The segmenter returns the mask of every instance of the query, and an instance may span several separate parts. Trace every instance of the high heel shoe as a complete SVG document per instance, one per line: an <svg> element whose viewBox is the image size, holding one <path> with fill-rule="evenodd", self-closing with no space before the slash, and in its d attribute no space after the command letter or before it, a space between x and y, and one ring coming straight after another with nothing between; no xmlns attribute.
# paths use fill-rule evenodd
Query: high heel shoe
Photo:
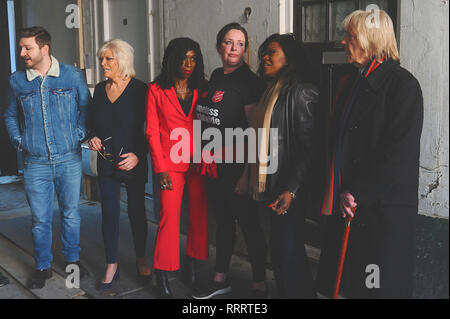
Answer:
<svg viewBox="0 0 450 319"><path fill-rule="evenodd" d="M151 283L152 279L152 273L148 274L150 275L145 275L140 272L138 265L136 265L136 271L139 279L142 283L146 285L150 283Z"/></svg>
<svg viewBox="0 0 450 319"><path fill-rule="evenodd" d="M157 285L160 300L161 299L172 299L174 298L171 290L169 285L167 272L162 270L155 270Z"/></svg>
<svg viewBox="0 0 450 319"><path fill-rule="evenodd" d="M98 291L103 291L107 290L111 288L114 281L118 281L120 278L119 266L118 265L114 275L113 279L111 282L107 283L100 282L97 288Z"/></svg>
<svg viewBox="0 0 450 319"><path fill-rule="evenodd" d="M196 283L197 279L197 263L195 259L191 257L187 256L186 256L184 260L182 269L181 270L181 281L187 286L192 286Z"/></svg>

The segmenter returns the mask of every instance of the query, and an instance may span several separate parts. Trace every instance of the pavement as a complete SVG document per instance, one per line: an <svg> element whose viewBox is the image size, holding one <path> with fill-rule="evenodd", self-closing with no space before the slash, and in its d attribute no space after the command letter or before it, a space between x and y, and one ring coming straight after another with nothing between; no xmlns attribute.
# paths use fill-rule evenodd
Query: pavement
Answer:
<svg viewBox="0 0 450 319"><path fill-rule="evenodd" d="M79 288L68 288L66 284L62 251L60 219L56 199L55 204L53 223L53 261L52 265L53 277L47 281L45 288L34 290L27 289L27 284L34 269L33 248L31 230L31 214L26 199L21 178L15 178L0 184L0 272L10 280L10 284L0 287L0 299L156 299L156 290L155 281L145 284L140 281L136 273L134 252L131 233L127 213L123 209L120 218L119 260L121 275L120 281L115 281L111 291L100 293L95 289L104 274L105 264L104 248L101 233L101 208L99 202L80 200L79 208L81 219L80 259L91 274L89 278L81 280ZM217 299L250 299L251 277L251 270L250 265L245 256L233 255L231 263L231 272L233 292L227 295L213 297ZM212 277L215 257L215 246L209 245L210 255L207 261L201 263L199 268L200 282L206 283ZM170 284L176 299L190 299L189 289L180 280L178 271L170 275ZM148 227L149 233L147 247L148 264L151 265L153 253L153 244L158 226L148 220ZM267 268L267 284L272 294L275 286L272 272ZM183 256L186 245L186 236L181 235L181 256Z"/></svg>

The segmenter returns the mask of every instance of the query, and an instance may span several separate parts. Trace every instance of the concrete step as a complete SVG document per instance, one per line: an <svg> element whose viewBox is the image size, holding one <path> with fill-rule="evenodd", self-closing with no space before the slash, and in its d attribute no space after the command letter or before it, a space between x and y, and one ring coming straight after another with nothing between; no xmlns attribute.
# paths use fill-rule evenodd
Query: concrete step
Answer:
<svg viewBox="0 0 450 319"><path fill-rule="evenodd" d="M0 267L0 271L2 275L8 278L10 283L0 288L0 300L7 299L37 299L37 296L36 296L18 281L2 267Z"/></svg>
<svg viewBox="0 0 450 319"><path fill-rule="evenodd" d="M4 236L0 234L0 248L1 264L3 269L12 280L12 285L4 286L11 290L11 296L13 297L38 299L86 299L86 294L84 290L74 288L72 289L66 288L66 279L53 270L53 276L46 283L45 288L33 290L26 289L30 275L34 270L34 262L33 257L21 248L9 240Z"/></svg>

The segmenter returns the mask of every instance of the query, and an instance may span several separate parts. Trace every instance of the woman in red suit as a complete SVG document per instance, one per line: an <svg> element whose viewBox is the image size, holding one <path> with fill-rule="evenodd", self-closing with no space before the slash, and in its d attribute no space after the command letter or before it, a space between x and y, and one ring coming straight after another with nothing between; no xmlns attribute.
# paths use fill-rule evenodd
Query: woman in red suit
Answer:
<svg viewBox="0 0 450 319"><path fill-rule="evenodd" d="M207 199L203 176L199 174L191 162L194 146L192 141L193 133L193 123L196 103L199 97L199 89L204 83L204 71L203 58L198 43L188 38L178 38L171 41L165 51L160 75L149 85L146 114L147 124L146 134L149 144L154 173L159 176L161 211L154 255L154 265L160 298L173 298L168 282L167 271L177 271L180 267L180 215L184 186L187 182L189 221L186 255L187 265L183 269L183 278L191 283L195 280L195 261L208 259L208 238ZM171 158L171 150L176 145L183 146L184 151L189 150L189 157L180 162L175 158ZM180 135L174 141L170 135L182 131L189 134L188 142L184 145Z"/></svg>

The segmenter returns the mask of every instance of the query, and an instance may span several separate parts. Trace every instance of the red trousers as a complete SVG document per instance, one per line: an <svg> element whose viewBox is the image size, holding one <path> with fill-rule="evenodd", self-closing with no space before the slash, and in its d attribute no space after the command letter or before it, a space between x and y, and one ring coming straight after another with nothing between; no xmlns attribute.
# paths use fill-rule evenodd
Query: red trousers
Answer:
<svg viewBox="0 0 450 319"><path fill-rule="evenodd" d="M186 172L178 172L170 171L169 174L172 182L173 190L160 190L160 219L156 241L154 256L154 268L167 271L177 271L180 267L180 221L182 200L185 181L187 184L189 221L187 242L186 255L196 259L204 260L208 258L208 221L207 198L204 176L197 173L192 168Z"/></svg>

